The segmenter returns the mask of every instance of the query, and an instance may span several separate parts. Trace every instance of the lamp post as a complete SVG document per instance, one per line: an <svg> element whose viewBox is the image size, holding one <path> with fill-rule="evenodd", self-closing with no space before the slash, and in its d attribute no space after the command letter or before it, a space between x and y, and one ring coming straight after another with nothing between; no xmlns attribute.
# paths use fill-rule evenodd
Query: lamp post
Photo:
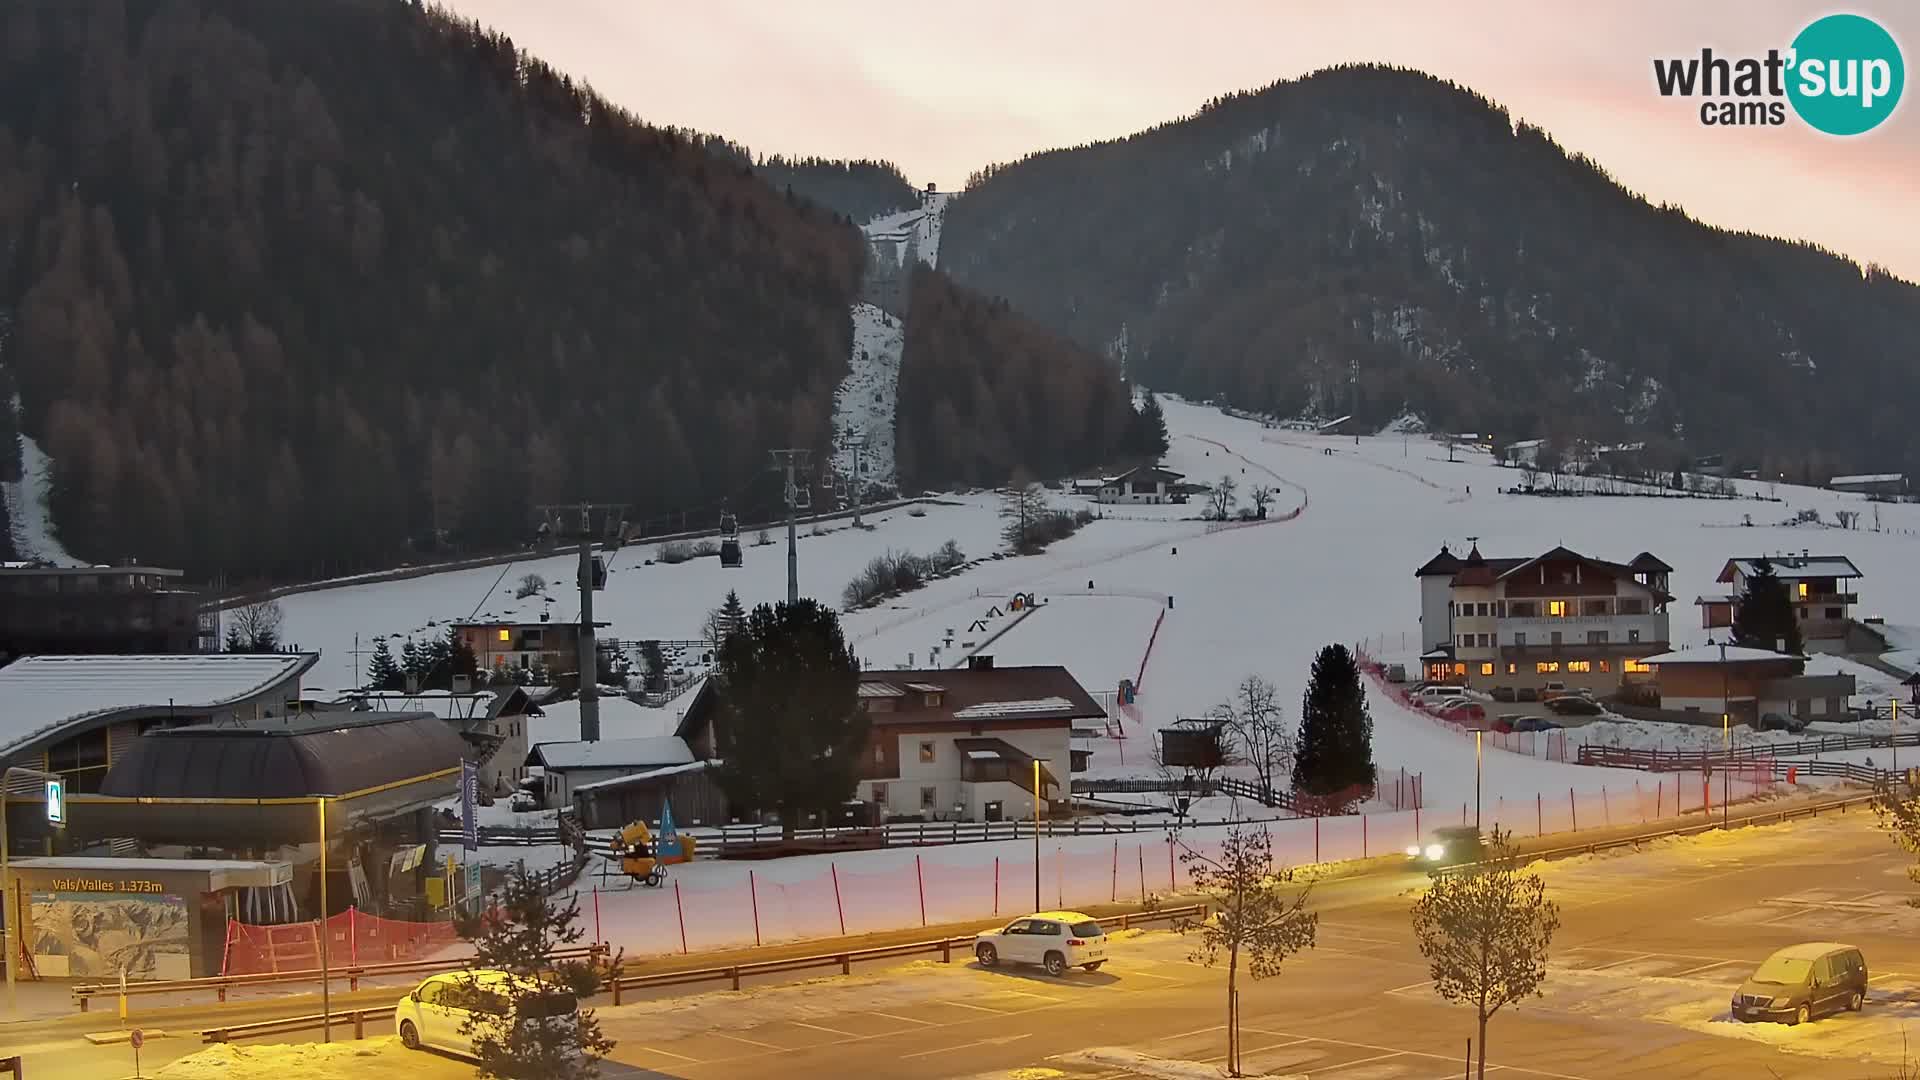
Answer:
<svg viewBox="0 0 1920 1080"><path fill-rule="evenodd" d="M0 773L0 908L4 917L5 979L8 1016L18 1016L16 980L20 942L18 927L20 913L14 901L10 865L10 840L7 827L7 801L8 787L16 774L36 777L46 781L56 781L60 778L53 774L30 768L13 766Z"/></svg>
<svg viewBox="0 0 1920 1080"><path fill-rule="evenodd" d="M1481 780L1482 768L1482 743L1483 731L1476 729L1475 733L1476 753L1475 800L1475 822L1476 832L1480 831L1481 825L1482 784Z"/></svg>
<svg viewBox="0 0 1920 1080"><path fill-rule="evenodd" d="M330 931L327 924L327 845L325 798L319 797L314 800L317 809L319 850L318 860L319 874L319 909L318 914L319 948L322 982L323 1042L330 1042Z"/></svg>
<svg viewBox="0 0 1920 1080"><path fill-rule="evenodd" d="M1719 643L1723 684L1723 829L1728 828L1729 818L1731 747L1730 724L1730 692L1729 675L1726 659L1727 644L1723 641Z"/></svg>
<svg viewBox="0 0 1920 1080"><path fill-rule="evenodd" d="M1035 758L1033 762L1034 833L1035 868L1034 883L1035 894L1034 911L1041 910L1040 826L1041 818L1041 776L1039 759Z"/></svg>

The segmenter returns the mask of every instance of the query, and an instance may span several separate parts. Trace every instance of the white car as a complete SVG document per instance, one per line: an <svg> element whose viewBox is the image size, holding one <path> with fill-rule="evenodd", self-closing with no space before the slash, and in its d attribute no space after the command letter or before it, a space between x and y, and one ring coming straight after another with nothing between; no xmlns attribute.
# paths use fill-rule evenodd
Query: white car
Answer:
<svg viewBox="0 0 1920 1080"><path fill-rule="evenodd" d="M1090 972L1098 970L1107 959L1106 938L1098 921L1082 913L1066 911L1048 911L1013 920L1002 929L977 934L974 952L981 966L991 968L1003 962L1042 965L1049 975L1063 976L1070 967L1080 967Z"/></svg>
<svg viewBox="0 0 1920 1080"><path fill-rule="evenodd" d="M1425 704L1449 704L1468 700L1468 695L1464 688L1450 685L1429 685L1418 690L1412 695L1416 701Z"/></svg>
<svg viewBox="0 0 1920 1080"><path fill-rule="evenodd" d="M468 1020L482 1013L504 1020L511 1006L508 993L517 976L498 970L469 970L430 976L395 1007L395 1028L404 1046L410 1049L434 1048L472 1058L478 1057ZM579 1007L572 993L557 989L521 999L517 1022L549 1024L573 1023Z"/></svg>

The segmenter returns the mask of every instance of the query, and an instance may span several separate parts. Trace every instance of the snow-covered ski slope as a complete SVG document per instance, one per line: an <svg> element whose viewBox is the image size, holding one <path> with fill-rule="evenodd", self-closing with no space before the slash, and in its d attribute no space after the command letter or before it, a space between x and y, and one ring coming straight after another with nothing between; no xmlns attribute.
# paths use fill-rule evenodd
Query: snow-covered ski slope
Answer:
<svg viewBox="0 0 1920 1080"><path fill-rule="evenodd" d="M854 459L848 438L858 433L867 437L861 473L868 485L892 488L896 481L894 448L897 387L904 343L905 283L914 261L936 266L948 193L923 193L920 207L877 217L863 227L870 253L869 278L889 281L899 302L889 304L891 311L883 310L876 281L868 281L872 295L852 308L853 338L848 373L836 393L834 472L851 480Z"/></svg>
<svg viewBox="0 0 1920 1080"><path fill-rule="evenodd" d="M5 498L14 550L21 558L38 560L62 566L83 565L66 550L56 536L46 502L47 489L51 478L51 461L34 440L22 434L20 438L22 478L19 482L0 482L0 498Z"/></svg>
<svg viewBox="0 0 1920 1080"><path fill-rule="evenodd" d="M1920 624L1920 579L1902 570L1920 551L1920 505L1882 505L1882 532L1780 525L1800 510L1872 512L1860 497L1781 485L1778 502L1608 497L1558 498L1497 494L1520 477L1475 453L1449 464L1445 448L1420 437L1327 437L1269 429L1205 408L1167 399L1165 409L1174 441L1165 464L1199 482L1232 475L1244 492L1257 482L1279 489L1267 523L1208 532L1198 505L1101 507L1110 515L1039 556L990 560L882 607L844 617L855 651L871 666L927 665L931 649L942 645L940 664L959 663L968 641L994 655L998 665L1065 663L1090 690L1112 690L1120 677L1135 677L1159 620L1138 709L1148 728L1199 712L1225 698L1240 677L1259 672L1277 683L1290 710L1297 708L1314 651L1328 642L1418 643L1416 569L1445 542L1462 551L1473 536L1487 556L1532 556L1557 544L1613 561L1648 550L1674 566L1671 629L1677 644L1703 642L1693 596L1717 590L1712 579L1728 556L1803 549L1848 555L1862 570L1862 611L1898 624ZM572 559L520 563L506 571L468 571L287 598L287 639L326 652L313 681L336 688L351 681L353 634L403 633L473 612L573 615ZM710 558L674 566L641 566L651 547L622 550L595 610L619 638L693 638L703 615L733 587L749 605L785 596L784 541L746 548L746 567L727 571ZM1000 548L996 500L980 495L955 497L915 518L898 509L873 518L878 529L800 536L799 562L802 593L836 602L845 584L870 558L889 550L927 552L951 537L976 560ZM1472 742L1374 695L1377 763L1425 773L1430 805L1457 804L1473 792ZM1486 791L1529 800L1540 791L1631 786L1632 775L1489 753ZM559 586L555 602L512 601L513 584L530 569ZM1146 729L1125 740L1125 767L1149 771ZM1006 600L1015 591L1034 593L1044 606L1015 625ZM1103 739L1094 761L1104 773L1116 771L1119 748ZM1765 483L1739 486L1766 497Z"/></svg>

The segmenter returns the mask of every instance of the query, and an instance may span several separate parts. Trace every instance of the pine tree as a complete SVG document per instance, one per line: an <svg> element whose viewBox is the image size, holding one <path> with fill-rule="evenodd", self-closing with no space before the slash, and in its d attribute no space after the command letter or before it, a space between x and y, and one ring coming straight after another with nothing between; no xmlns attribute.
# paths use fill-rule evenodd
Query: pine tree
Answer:
<svg viewBox="0 0 1920 1080"><path fill-rule="evenodd" d="M373 690L398 690L403 688L403 674L388 645L386 639L382 638L377 642L367 675L367 688Z"/></svg>
<svg viewBox="0 0 1920 1080"><path fill-rule="evenodd" d="M640 653L642 662L645 667L644 686L648 692L658 692L664 690L666 685L666 661L659 642L655 640L645 640L640 643Z"/></svg>
<svg viewBox="0 0 1920 1080"><path fill-rule="evenodd" d="M556 960L553 953L583 941L577 893L569 893L563 906L548 896L523 866L516 868L485 913L456 917L457 930L474 947L473 971L508 972L509 979L456 979L453 994L456 1004L471 1010L460 1031L474 1041L482 1077L521 1080L587 1080L598 1075L597 1062L615 1046L602 1032L592 1009L568 1007L593 994L619 961ZM410 1040L403 1029L402 1041L418 1042L417 1031ZM511 1023L509 1017L533 1018Z"/></svg>
<svg viewBox="0 0 1920 1080"><path fill-rule="evenodd" d="M724 634L737 630L745 621L746 613L736 591L730 589L720 610L721 616L720 628Z"/></svg>
<svg viewBox="0 0 1920 1080"><path fill-rule="evenodd" d="M1313 662L1309 684L1303 696L1301 719L1296 745L1293 781L1296 790L1311 796L1344 796L1361 788L1370 793L1375 777L1371 743L1373 726L1356 660L1345 646L1337 643L1324 647Z"/></svg>
<svg viewBox="0 0 1920 1080"><path fill-rule="evenodd" d="M758 606L722 646L714 677L720 703L713 730L720 764L715 776L734 806L778 810L785 838L791 838L803 812L833 808L853 794L866 745L869 717L857 708L858 666L847 645L835 612L805 597L797 602Z"/></svg>
<svg viewBox="0 0 1920 1080"><path fill-rule="evenodd" d="M447 688L450 684L453 647L447 636L432 636L420 650L423 668L420 681L423 688Z"/></svg>
<svg viewBox="0 0 1920 1080"><path fill-rule="evenodd" d="M475 685L472 681L478 673L478 662L477 655L461 634L457 627L449 626L445 641L447 655L446 674L440 677L445 680L445 686L450 689L453 676L466 676L470 681L469 685Z"/></svg>
<svg viewBox="0 0 1920 1080"><path fill-rule="evenodd" d="M250 651L248 643L237 626L229 625L225 632L223 643L224 651L230 653L244 653Z"/></svg>
<svg viewBox="0 0 1920 1080"><path fill-rule="evenodd" d="M410 636L402 646L400 665L403 676L412 676L416 681L416 686L424 685L424 677L430 662L424 652Z"/></svg>
<svg viewBox="0 0 1920 1080"><path fill-rule="evenodd" d="M1166 453L1170 445L1168 431L1163 411L1155 396L1150 391L1145 393L1140 407L1134 411L1125 440L1127 451L1142 457L1151 457L1157 459Z"/></svg>
<svg viewBox="0 0 1920 1080"><path fill-rule="evenodd" d="M1786 583L1778 577L1771 561L1764 556L1754 560L1752 574L1747 577L1745 590L1739 599L1732 627L1733 643L1746 647L1777 651L1796 656L1804 654L1804 643Z"/></svg>

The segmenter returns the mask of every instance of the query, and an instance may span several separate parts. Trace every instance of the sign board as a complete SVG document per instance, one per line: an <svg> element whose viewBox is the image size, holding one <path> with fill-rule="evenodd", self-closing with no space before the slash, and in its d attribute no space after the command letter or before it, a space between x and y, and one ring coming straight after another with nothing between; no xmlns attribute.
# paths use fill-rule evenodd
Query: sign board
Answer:
<svg viewBox="0 0 1920 1080"><path fill-rule="evenodd" d="M58 826L65 826L64 781L57 779L48 779L45 784L46 796L46 811L48 823Z"/></svg>
<svg viewBox="0 0 1920 1080"><path fill-rule="evenodd" d="M477 862L471 862L466 865L466 876L465 897L477 900L482 890L481 865Z"/></svg>
<svg viewBox="0 0 1920 1080"><path fill-rule="evenodd" d="M129 1032L129 1042L133 1049L139 1049L143 1047L144 1043L144 1034L143 1029L135 1028Z"/></svg>
<svg viewBox="0 0 1920 1080"><path fill-rule="evenodd" d="M461 767L460 801L462 830L462 848L467 851L477 851L477 805L479 776L477 768L472 762L463 761Z"/></svg>

